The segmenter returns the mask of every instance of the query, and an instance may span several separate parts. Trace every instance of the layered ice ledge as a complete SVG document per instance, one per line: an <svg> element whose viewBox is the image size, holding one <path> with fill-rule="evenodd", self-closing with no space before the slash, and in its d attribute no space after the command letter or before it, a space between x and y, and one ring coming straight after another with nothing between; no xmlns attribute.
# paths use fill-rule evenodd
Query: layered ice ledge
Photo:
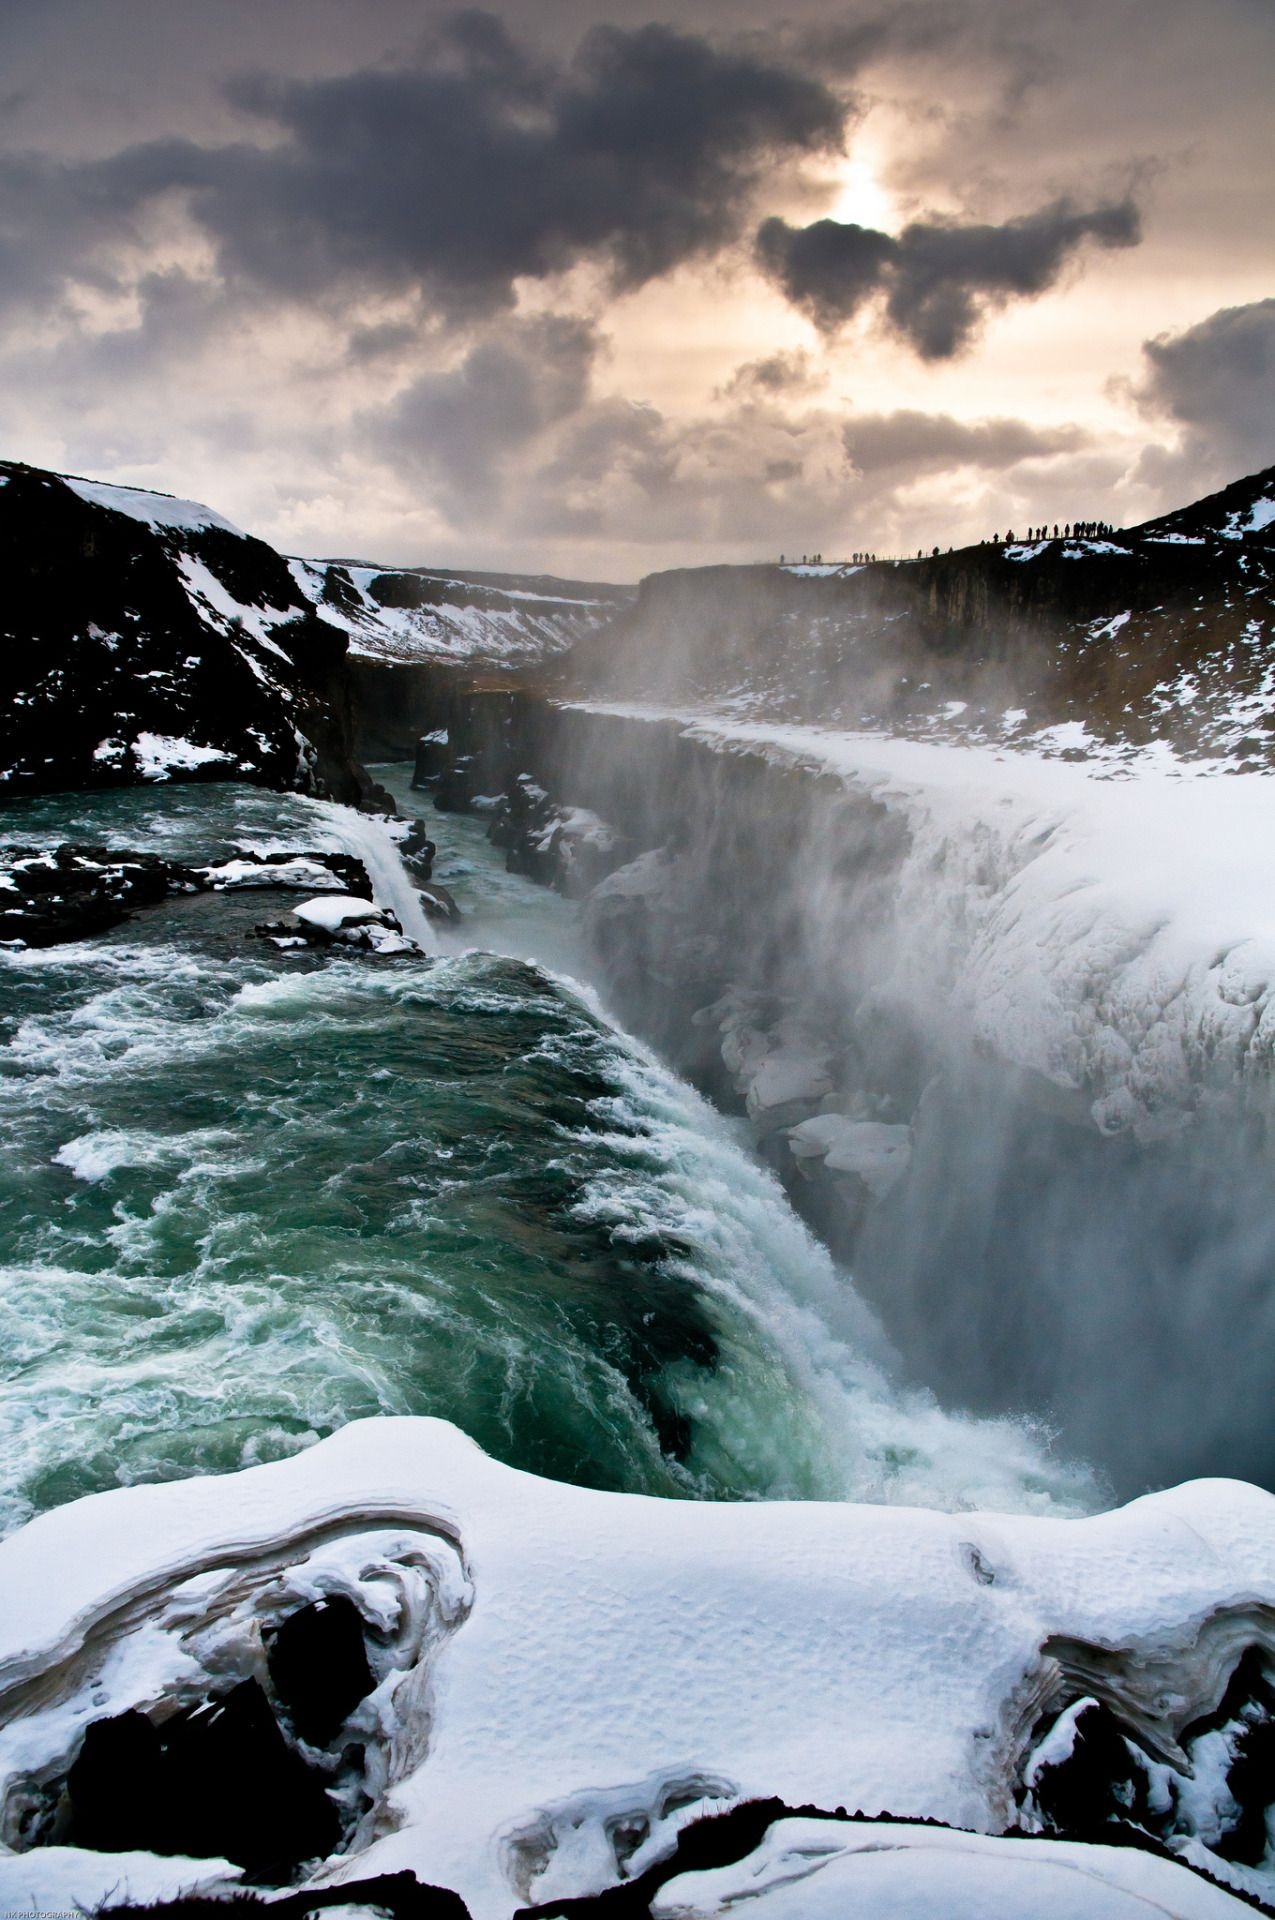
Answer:
<svg viewBox="0 0 1275 1920"><path fill-rule="evenodd" d="M895 939L877 989L906 1003L917 1020L963 1034L978 1048L1081 1096L1102 1132L1133 1130L1144 1137L1176 1129L1207 1092L1266 1082L1275 1052L1275 777L1177 761L1167 748L1124 761L1081 737L1070 758L1057 758L1063 739L1019 746L927 741L738 718L717 711L607 702L572 702L586 711L671 724L708 747L832 775L906 821L910 848L895 879Z"/></svg>
<svg viewBox="0 0 1275 1920"><path fill-rule="evenodd" d="M1212 1709L1242 1647L1275 1645L1275 1498L1240 1482L1200 1481L1089 1519L1056 1520L814 1503L715 1505L601 1493L540 1480L493 1462L449 1424L408 1418L358 1422L300 1456L231 1476L113 1491L50 1512L0 1545L0 1788L68 1761L86 1721L206 1685L210 1651L248 1671L278 1599L348 1591L373 1623L412 1654L378 1691L389 1777L350 1854L327 1863L321 1878L354 1879L406 1869L461 1893L477 1920L604 1887L618 1879L616 1834L646 1833L628 1870L659 1857L688 1813L753 1796L917 1817L996 1834L1016 1818L1012 1793L1041 1713L1056 1704L1064 1665L1090 1662L1127 1721L1168 1754L1183 1724ZM0 1906L94 1906L108 1888L170 1889L225 1880L225 1867L50 1849L0 1857ZM1224 1915L1230 1898L1161 1860L1056 1844L1050 1857L1092 1877L1077 1912L1123 1914L1155 1890L1165 1913ZM785 1867L721 1893L767 1917L841 1910L812 1902L821 1866L818 1845L797 1877L815 1876L794 1906ZM926 1874L979 1876L989 1856L956 1840L926 1865L895 1833L889 1844L923 1896ZM675 1882L660 1895L659 1912L717 1913L719 1905L678 1903ZM833 1849L864 1850L863 1830L836 1828ZM1036 1846L1005 1869L1017 1884Z"/></svg>

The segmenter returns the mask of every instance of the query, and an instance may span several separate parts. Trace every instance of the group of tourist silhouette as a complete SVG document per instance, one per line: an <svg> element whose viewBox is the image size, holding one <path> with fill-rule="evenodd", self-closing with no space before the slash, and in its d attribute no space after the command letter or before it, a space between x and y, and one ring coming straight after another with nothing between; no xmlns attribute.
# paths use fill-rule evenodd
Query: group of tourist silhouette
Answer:
<svg viewBox="0 0 1275 1920"><path fill-rule="evenodd" d="M1029 528L1019 537L1011 530L1007 531L1003 541L998 531L979 544L986 545L1016 544L1020 540L1034 542L1062 539L1090 539L1111 537L1115 529L1108 523L1097 521L1079 521L1061 526L1055 522L1051 530L1048 524ZM849 564L861 565L875 562L878 557L874 552L856 551L850 557ZM802 555L800 565L824 565L822 553ZM931 557L938 557L941 549L936 545L931 549ZM923 549L918 548L915 557L919 560L925 557ZM780 555L780 566L797 563L787 563L785 555Z"/></svg>
<svg viewBox="0 0 1275 1920"><path fill-rule="evenodd" d="M1113 530L1110 524L1098 521L1067 523L1061 530L1057 522L1053 524L1052 533L1047 525L1031 528L1021 537L1027 541L1039 541L1062 538L1090 539L1110 536ZM1014 543L1017 538L1011 529L1005 536L1006 543ZM993 533L991 544L1000 544L1000 533Z"/></svg>

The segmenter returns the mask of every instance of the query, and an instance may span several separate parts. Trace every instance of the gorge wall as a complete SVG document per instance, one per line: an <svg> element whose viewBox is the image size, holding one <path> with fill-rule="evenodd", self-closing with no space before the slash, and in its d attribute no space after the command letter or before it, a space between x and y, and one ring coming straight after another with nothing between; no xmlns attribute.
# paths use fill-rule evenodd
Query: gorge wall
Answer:
<svg viewBox="0 0 1275 1920"><path fill-rule="evenodd" d="M1065 864L1069 791L988 797L946 812L916 775L867 778L785 749L785 733L550 704L525 691L487 689L451 698L447 744L429 743L427 776L448 808L506 791L492 828L518 864L581 894L604 992L621 1017L727 1108L746 1114L759 1147L870 1299L906 1368L952 1406L1045 1416L1124 1493L1215 1470L1275 1483L1275 1449L1266 1415L1275 1313L1267 981L1253 983L1251 954L1172 957L1154 911L1139 919L1074 885ZM1209 794L1241 799L1244 782L1209 782ZM955 750L903 742L923 760ZM1031 920L1031 888L1053 887Z"/></svg>

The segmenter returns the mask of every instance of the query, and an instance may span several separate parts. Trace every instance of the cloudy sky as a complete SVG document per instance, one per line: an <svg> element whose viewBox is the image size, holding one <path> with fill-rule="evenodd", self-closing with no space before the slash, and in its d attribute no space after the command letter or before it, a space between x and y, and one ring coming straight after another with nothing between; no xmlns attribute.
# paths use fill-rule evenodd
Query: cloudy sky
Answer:
<svg viewBox="0 0 1275 1920"><path fill-rule="evenodd" d="M401 0L11 0L0 11L0 453L55 467L197 495L288 551L630 579L660 567L791 553L900 552L1078 514L1130 523L1275 461L1275 4L1253 0L796 0L787 14L749 0L682 0L674 19L634 0L523 0L482 10Z"/></svg>

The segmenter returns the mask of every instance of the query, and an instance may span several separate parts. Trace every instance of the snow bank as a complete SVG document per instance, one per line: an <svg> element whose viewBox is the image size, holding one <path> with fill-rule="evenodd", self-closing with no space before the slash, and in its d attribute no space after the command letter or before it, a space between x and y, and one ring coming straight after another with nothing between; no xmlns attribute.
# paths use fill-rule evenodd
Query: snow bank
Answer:
<svg viewBox="0 0 1275 1920"><path fill-rule="evenodd" d="M348 895L327 894L297 904L293 910L295 918L309 924L334 933L345 927L376 919L381 911L372 901Z"/></svg>
<svg viewBox="0 0 1275 1920"><path fill-rule="evenodd" d="M197 870L214 890L235 890L243 888L270 888L331 889L335 877L331 869L315 860L299 857L235 858L219 864Z"/></svg>
<svg viewBox="0 0 1275 1920"><path fill-rule="evenodd" d="M653 1920L706 1920L743 1909L760 1920L845 1920L870 1915L872 1920L1056 1920L1147 1920L1148 1913L1184 1920L1237 1920L1244 1909L1228 1894L1162 1860L1125 1849L1060 1842L1020 1841L929 1829L870 1824L848 1829L817 1820L778 1821L759 1850L737 1866L680 1876L664 1885L652 1905Z"/></svg>
<svg viewBox="0 0 1275 1920"><path fill-rule="evenodd" d="M941 1820L982 1832L1006 1827L1042 1706L1057 1699L1061 1671L1090 1661L1119 1709L1169 1753L1183 1723L1211 1709L1242 1645L1272 1646L1270 1604L1275 1598L1275 1498L1239 1482L1197 1482L1096 1517L1064 1520L815 1503L702 1504L605 1493L544 1481L493 1462L452 1426L424 1418L359 1421L300 1456L226 1477L115 1490L50 1512L0 1544L0 1786L9 1823L25 1782L58 1777L89 1719L184 1696L252 1661L263 1626L317 1593L348 1592L368 1621L380 1683L366 1737L387 1743L378 1801L348 1853L327 1862L321 1877L339 1882L404 1869L461 1892L476 1920L501 1920L522 1905L592 1892L619 1879L623 1846L635 1871L668 1853L688 1817L751 1796ZM767 1888L766 1917L844 1913L859 1895L876 1915L927 1908L872 1903L943 1887L933 1912L1125 1914L1154 1887L1166 1913L1206 1916L1228 1910L1179 1868L1086 1855L1087 1888L1058 1846L993 1848L954 1836L880 1835L833 1826L812 1866L809 1834L779 1830L750 1866ZM101 1857L49 1849L4 1862L10 1885L36 1908L91 1902L102 1878ZM661 1914L719 1913L701 1888L669 1883ZM777 1889L819 1869L800 1900ZM959 1894L955 1887L990 1889L985 1907Z"/></svg>

